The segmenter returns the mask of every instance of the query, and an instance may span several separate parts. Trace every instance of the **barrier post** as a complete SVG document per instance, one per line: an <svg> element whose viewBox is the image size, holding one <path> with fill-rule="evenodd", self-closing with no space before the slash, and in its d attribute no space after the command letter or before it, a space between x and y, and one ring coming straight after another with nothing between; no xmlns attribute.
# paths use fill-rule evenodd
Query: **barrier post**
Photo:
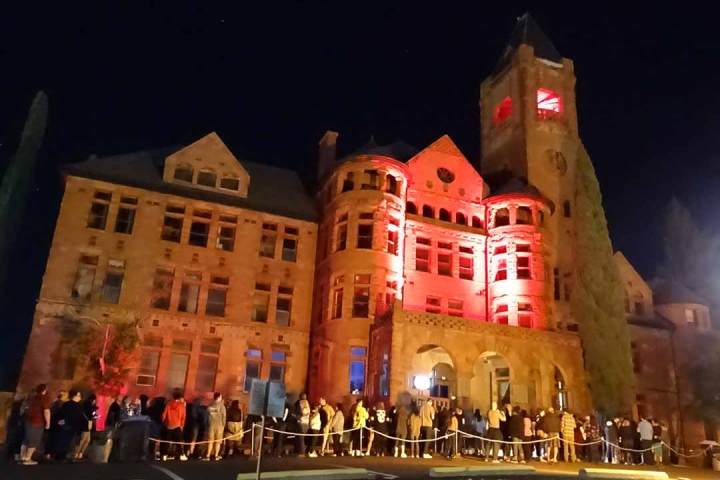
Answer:
<svg viewBox="0 0 720 480"><path fill-rule="evenodd" d="M256 473L256 480L260 480L261 464L264 437L265 427L265 415L262 415L262 419L260 435L260 440L258 448L257 460Z"/></svg>
<svg viewBox="0 0 720 480"><path fill-rule="evenodd" d="M458 431L455 431L455 445L454 456L457 456L458 454Z"/></svg>
<svg viewBox="0 0 720 480"><path fill-rule="evenodd" d="M359 445L357 449L360 453L362 456L363 450L363 433L364 427L361 426L360 428L359 439Z"/></svg>

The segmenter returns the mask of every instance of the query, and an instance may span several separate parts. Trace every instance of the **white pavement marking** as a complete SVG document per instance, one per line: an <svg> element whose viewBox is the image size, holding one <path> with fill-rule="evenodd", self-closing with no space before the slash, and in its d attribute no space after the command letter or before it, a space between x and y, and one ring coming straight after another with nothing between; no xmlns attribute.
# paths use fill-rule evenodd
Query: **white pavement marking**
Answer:
<svg viewBox="0 0 720 480"><path fill-rule="evenodd" d="M162 472L167 475L167 476L173 480L185 480L180 476L166 468L158 465L154 465L150 465L151 467L156 469Z"/></svg>
<svg viewBox="0 0 720 480"><path fill-rule="evenodd" d="M376 475L385 480L392 480L400 478L399 476L383 472L375 471L371 470L367 470L368 473ZM332 465L343 469L351 469L356 467L352 467L340 465Z"/></svg>

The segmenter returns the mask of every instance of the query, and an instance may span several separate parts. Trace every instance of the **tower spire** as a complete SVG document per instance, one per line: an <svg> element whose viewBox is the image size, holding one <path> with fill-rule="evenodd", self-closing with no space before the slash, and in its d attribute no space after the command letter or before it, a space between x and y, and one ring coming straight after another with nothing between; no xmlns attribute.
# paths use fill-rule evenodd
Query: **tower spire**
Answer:
<svg viewBox="0 0 720 480"><path fill-rule="evenodd" d="M562 56L551 41L538 25L528 11L518 18L509 41L504 50L494 70L493 74L498 73L506 67L510 62L514 53L521 44L525 44L533 47L535 56L547 60L558 63L562 63Z"/></svg>

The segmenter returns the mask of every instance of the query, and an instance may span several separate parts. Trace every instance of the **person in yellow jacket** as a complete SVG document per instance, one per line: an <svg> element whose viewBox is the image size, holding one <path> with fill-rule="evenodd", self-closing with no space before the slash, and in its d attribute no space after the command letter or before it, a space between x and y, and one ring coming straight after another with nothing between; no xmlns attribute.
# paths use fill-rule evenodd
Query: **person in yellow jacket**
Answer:
<svg viewBox="0 0 720 480"><path fill-rule="evenodd" d="M561 430L563 441L564 462L576 462L575 446L575 442L574 444L576 423L574 416L570 412L566 410L561 417Z"/></svg>
<svg viewBox="0 0 720 480"><path fill-rule="evenodd" d="M363 456L363 447L361 444L361 430L365 428L367 420L369 416L367 409L363 405L363 400L359 398L353 408L353 429L358 429L353 432L353 442L351 453L352 456Z"/></svg>

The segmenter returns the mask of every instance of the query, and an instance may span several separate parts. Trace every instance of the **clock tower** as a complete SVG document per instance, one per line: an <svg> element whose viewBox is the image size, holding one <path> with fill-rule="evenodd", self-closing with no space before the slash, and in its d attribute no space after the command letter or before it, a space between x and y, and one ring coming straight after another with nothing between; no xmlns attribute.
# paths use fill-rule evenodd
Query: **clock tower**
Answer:
<svg viewBox="0 0 720 480"><path fill-rule="evenodd" d="M481 174L492 186L497 187L511 177L520 177L537 188L554 206L553 214L545 220L547 259L547 294L553 305L550 323L555 322L557 326L571 329L575 328L575 321L569 317L569 305L574 277L573 270L573 256L575 180L575 160L583 147L579 137L575 101L575 79L573 62L561 55L528 13L519 18L510 40L493 72L481 85Z"/></svg>

